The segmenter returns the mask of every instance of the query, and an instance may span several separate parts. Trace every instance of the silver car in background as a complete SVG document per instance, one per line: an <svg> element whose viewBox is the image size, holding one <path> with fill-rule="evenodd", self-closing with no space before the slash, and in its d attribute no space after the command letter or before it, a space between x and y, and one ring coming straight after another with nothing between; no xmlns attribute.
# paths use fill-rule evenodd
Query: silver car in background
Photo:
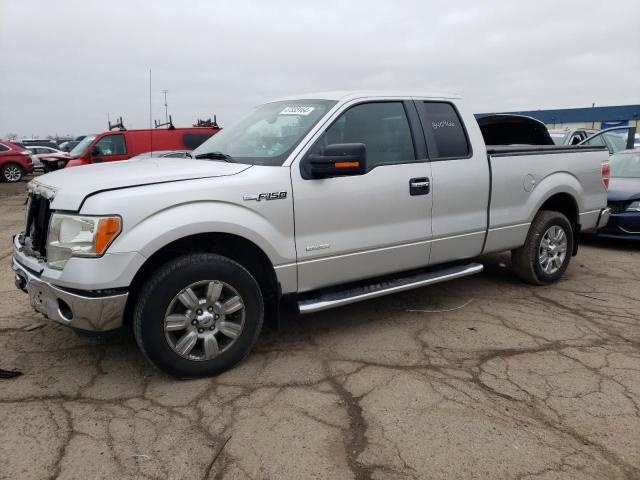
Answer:
<svg viewBox="0 0 640 480"><path fill-rule="evenodd" d="M147 152L143 153L130 158L130 160L136 160L148 158L191 158L190 151L186 150L162 150L158 151Z"/></svg>
<svg viewBox="0 0 640 480"><path fill-rule="evenodd" d="M549 129L549 133L551 137L556 145L577 145L584 140L599 131L598 129L581 128L573 129L566 128L564 129Z"/></svg>

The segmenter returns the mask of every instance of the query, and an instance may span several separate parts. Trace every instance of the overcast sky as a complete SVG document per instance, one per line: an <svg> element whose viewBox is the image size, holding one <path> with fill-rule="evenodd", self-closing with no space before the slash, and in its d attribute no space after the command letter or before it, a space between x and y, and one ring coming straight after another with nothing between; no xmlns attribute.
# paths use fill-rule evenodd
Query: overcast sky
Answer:
<svg viewBox="0 0 640 480"><path fill-rule="evenodd" d="M232 123L250 107L279 96L303 92L343 89L382 89L455 92L462 95L474 112L553 108L640 103L640 0L592 1L535 0L377 1L192 1L188 0L120 1L65 1L0 0L0 137L11 131L23 136L55 134L80 134L106 130L107 119L122 115L128 128L146 128L149 124L149 68L152 72L153 119L164 119L162 88L168 90L169 112L178 126L188 126L196 120L216 114L221 125Z"/></svg>

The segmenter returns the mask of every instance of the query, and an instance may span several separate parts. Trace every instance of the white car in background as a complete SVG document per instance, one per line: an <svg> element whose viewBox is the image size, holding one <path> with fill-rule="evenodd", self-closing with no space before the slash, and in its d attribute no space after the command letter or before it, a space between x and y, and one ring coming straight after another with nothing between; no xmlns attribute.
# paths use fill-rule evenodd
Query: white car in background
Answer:
<svg viewBox="0 0 640 480"><path fill-rule="evenodd" d="M47 146L27 145L24 147L29 151L30 151L35 170L44 170L44 165L41 159L47 157L50 155L56 156L60 154L66 155L64 151Z"/></svg>

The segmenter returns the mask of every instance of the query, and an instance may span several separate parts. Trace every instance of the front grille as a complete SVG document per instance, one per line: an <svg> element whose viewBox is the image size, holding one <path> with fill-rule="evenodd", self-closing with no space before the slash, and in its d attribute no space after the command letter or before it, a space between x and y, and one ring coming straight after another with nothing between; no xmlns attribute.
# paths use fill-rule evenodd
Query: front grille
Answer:
<svg viewBox="0 0 640 480"><path fill-rule="evenodd" d="M608 202L608 206L611 210L612 215L613 214L618 214L623 213L630 202L628 201L610 201L612 202Z"/></svg>
<svg viewBox="0 0 640 480"><path fill-rule="evenodd" d="M27 252L44 259L46 258L46 245L49 221L51 215L49 199L37 194L30 194L28 201L26 225L23 242Z"/></svg>

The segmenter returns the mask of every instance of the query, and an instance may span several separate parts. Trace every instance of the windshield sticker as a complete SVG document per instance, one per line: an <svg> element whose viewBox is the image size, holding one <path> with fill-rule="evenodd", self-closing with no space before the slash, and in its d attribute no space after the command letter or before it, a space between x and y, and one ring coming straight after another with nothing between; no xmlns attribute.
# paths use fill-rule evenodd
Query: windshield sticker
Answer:
<svg viewBox="0 0 640 480"><path fill-rule="evenodd" d="M439 122L432 122L432 126L433 130L436 130L440 128L449 127L455 127L455 123L453 121L449 120L443 120Z"/></svg>
<svg viewBox="0 0 640 480"><path fill-rule="evenodd" d="M283 109L278 115L301 115L305 116L310 114L316 107L304 106L299 106L288 106Z"/></svg>

